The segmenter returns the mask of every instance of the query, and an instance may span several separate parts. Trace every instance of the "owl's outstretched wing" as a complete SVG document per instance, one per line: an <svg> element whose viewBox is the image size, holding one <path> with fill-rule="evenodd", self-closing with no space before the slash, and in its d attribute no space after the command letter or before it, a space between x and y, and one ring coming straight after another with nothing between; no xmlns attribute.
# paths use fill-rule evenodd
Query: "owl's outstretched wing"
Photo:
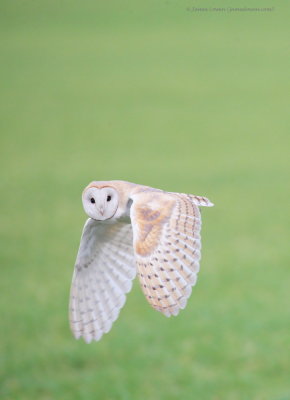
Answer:
<svg viewBox="0 0 290 400"><path fill-rule="evenodd" d="M76 262L71 287L69 313L71 330L76 338L83 337L87 343L93 340L98 340L111 329L112 324L117 318L120 310L124 304L126 299L125 294L130 291L132 284L132 280L136 274L136 262L135 264L132 242L132 229L131 225L124 222L104 223L92 219L88 219L84 227Z"/></svg>
<svg viewBox="0 0 290 400"><path fill-rule="evenodd" d="M191 288L196 282L199 269L201 242L200 238L201 220L199 209L196 203L190 195L152 191L148 191L135 194L131 197L133 201L130 213L133 231L133 241L138 273L142 289L148 301L153 308L168 316L177 315L180 309L184 308L191 293ZM202 203L212 204L207 199L203 198Z"/></svg>

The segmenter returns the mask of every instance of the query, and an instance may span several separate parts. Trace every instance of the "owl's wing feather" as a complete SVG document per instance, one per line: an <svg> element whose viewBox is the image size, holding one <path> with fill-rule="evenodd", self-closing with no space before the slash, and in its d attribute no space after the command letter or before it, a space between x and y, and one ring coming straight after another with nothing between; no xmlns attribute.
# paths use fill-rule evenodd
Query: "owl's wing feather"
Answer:
<svg viewBox="0 0 290 400"><path fill-rule="evenodd" d="M130 224L124 222L106 223L99 222L92 219L88 219L84 227L76 262L74 272L71 288L69 313L71 329L76 338L83 337L88 343L92 340L98 340L111 329L112 324L118 316L120 310L124 305L126 298L125 294L131 290L132 282L136 274L136 265L132 245L132 228Z"/></svg>
<svg viewBox="0 0 290 400"><path fill-rule="evenodd" d="M189 194L182 194L183 196L187 197L188 200L192 202L198 206L200 206L211 207L215 205L207 198L202 196L198 196Z"/></svg>
<svg viewBox="0 0 290 400"><path fill-rule="evenodd" d="M133 231L133 241L138 274L142 289L148 301L153 308L168 316L177 315L180 310L184 308L191 293L191 288L196 282L199 269L201 242L200 236L201 224L200 212L195 200L186 194L149 192L136 193L132 197L133 202L130 213ZM207 200L201 200L208 205L212 203Z"/></svg>

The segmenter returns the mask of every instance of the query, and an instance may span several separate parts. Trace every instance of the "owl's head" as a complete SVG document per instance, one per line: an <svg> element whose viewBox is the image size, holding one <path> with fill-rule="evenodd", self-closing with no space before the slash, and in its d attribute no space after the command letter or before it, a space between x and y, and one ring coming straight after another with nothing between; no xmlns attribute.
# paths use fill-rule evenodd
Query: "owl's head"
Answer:
<svg viewBox="0 0 290 400"><path fill-rule="evenodd" d="M117 190L111 186L104 185L100 184L98 185L89 185L84 191L82 196L82 200L84 209L88 216L96 220L106 220L112 218L115 214L117 210L119 202L119 196Z"/></svg>

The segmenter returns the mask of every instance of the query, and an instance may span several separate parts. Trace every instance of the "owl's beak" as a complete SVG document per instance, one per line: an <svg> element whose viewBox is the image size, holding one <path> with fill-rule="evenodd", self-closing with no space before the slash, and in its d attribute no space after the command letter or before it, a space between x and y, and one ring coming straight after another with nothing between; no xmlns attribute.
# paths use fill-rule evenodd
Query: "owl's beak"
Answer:
<svg viewBox="0 0 290 400"><path fill-rule="evenodd" d="M100 206L99 211L102 216L104 215L104 207L102 206Z"/></svg>

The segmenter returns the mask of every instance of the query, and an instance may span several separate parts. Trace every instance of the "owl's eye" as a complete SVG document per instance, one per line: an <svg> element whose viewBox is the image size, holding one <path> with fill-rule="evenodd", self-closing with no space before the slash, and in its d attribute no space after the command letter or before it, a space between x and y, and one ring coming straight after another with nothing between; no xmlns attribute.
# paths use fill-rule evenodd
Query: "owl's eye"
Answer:
<svg viewBox="0 0 290 400"><path fill-rule="evenodd" d="M95 203L95 199L93 198L91 198L90 201L93 205Z"/></svg>
<svg viewBox="0 0 290 400"><path fill-rule="evenodd" d="M107 201L108 203L111 199L111 196L109 194L107 197Z"/></svg>

